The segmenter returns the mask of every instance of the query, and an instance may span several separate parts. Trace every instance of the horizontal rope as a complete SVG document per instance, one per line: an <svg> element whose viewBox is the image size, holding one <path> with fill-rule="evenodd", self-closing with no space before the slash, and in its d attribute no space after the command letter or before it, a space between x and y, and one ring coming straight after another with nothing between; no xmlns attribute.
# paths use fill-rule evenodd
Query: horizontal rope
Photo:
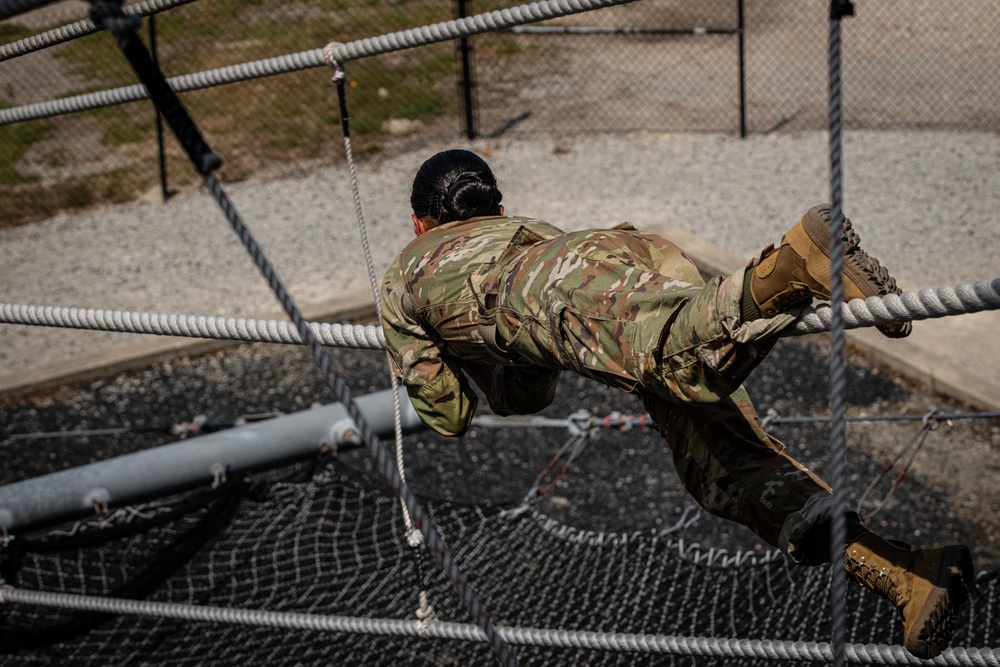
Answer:
<svg viewBox="0 0 1000 667"><path fill-rule="evenodd" d="M40 50L52 46L95 33L101 30L89 19L83 19L78 21L4 45L0 46L0 62ZM126 15L147 16L196 1L194 0L141 0L140 2L124 7L123 10Z"/></svg>
<svg viewBox="0 0 1000 667"><path fill-rule="evenodd" d="M843 305L843 318L846 329L854 329L910 320L921 320L1000 309L1000 277L991 281L978 281L973 284L961 284L955 287L926 288L915 292L852 300ZM831 305L822 304L813 309L808 309L799 318L794 328L786 331L782 335L802 335L829 330L832 311Z"/></svg>
<svg viewBox="0 0 1000 667"><path fill-rule="evenodd" d="M339 63L492 31L501 30L526 23L560 17L611 6L626 4L635 0L544 0L530 4L339 44L330 48L331 57ZM167 82L175 92L179 93L328 65L322 48L306 51L170 78ZM45 118L58 115L137 101L148 98L145 87L140 84L0 110L0 125Z"/></svg>
<svg viewBox="0 0 1000 667"><path fill-rule="evenodd" d="M83 611L135 616L144 616L300 630L353 633L374 635L428 637L467 641L487 641L482 631L476 625L434 621L430 622L318 615L246 609L225 608L23 590L5 586L0 588L0 603L17 603ZM509 627L497 629L509 644L553 647L777 660L831 661L832 653L829 643L671 636ZM1000 667L1000 649L982 648L956 648L947 650L933 661L923 661L909 654L900 646L850 644L845 647L848 660L853 663L885 665L962 665Z"/></svg>
<svg viewBox="0 0 1000 667"><path fill-rule="evenodd" d="M0 303L0 323L16 324L228 340L290 344L301 342L293 324L284 320L265 320L59 307L9 304ZM843 314L846 328L851 329L902 321L936 318L1000 309L1000 277L991 282L979 281L972 285L963 284L954 288L946 287L852 301L844 305ZM379 326L310 323L310 328L324 345L361 349L384 349L384 334ZM793 327L785 331L783 335L803 335L829 330L830 306L822 304L806 310Z"/></svg>
<svg viewBox="0 0 1000 667"><path fill-rule="evenodd" d="M164 314L42 306L0 304L0 322L5 323L130 333L134 333L255 342L301 344L301 338L293 323L286 320L267 320ZM384 349L384 336L380 327L360 325L309 323L309 327L323 345L361 349Z"/></svg>

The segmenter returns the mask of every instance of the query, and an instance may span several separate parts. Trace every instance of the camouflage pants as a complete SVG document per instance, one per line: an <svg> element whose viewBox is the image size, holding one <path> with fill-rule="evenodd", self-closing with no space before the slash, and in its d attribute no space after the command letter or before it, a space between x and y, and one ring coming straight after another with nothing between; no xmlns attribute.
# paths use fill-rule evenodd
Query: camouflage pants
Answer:
<svg viewBox="0 0 1000 667"><path fill-rule="evenodd" d="M694 265L675 244L650 234L597 230L572 233L531 246L504 268L496 318L498 329L507 347L533 365L568 369L641 396L673 452L674 463L688 491L708 512L745 524L765 541L785 551L794 561L805 561L799 546L809 529L828 517L833 502L828 486L783 452L784 446L763 431L742 383L773 346L780 331L795 321L798 311L743 323L741 309L745 268L705 283Z"/></svg>
<svg viewBox="0 0 1000 667"><path fill-rule="evenodd" d="M643 397L644 404L671 449L676 470L685 487L702 508L713 514L745 525L767 543L782 550L795 562L811 564L801 551L802 540L811 528L829 517L832 499L827 485L817 476L784 452L784 445L764 432L745 389L741 387L728 397L714 403L700 404L671 403L650 393Z"/></svg>
<svg viewBox="0 0 1000 667"><path fill-rule="evenodd" d="M739 317L743 277L743 269L730 277L713 279L678 311L664 334L658 372L644 381L643 402L672 451L675 467L688 492L708 512L746 525L764 541L783 550L794 561L810 565L800 546L809 529L828 518L833 504L829 487L817 476L784 452L785 446L763 430L742 381L761 362L778 338L775 334L795 320L797 312L744 324Z"/></svg>

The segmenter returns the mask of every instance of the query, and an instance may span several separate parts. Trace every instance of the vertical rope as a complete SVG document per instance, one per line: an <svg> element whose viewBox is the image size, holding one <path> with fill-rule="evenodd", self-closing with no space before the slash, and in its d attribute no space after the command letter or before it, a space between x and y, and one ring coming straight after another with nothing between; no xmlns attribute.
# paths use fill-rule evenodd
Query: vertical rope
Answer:
<svg viewBox="0 0 1000 667"><path fill-rule="evenodd" d="M833 491L833 504L831 522L831 559L833 572L831 584L831 643L834 667L844 667L846 663L845 645L846 633L846 581L843 572L844 544L846 533L846 391L845 354L846 342L843 318L844 291L843 278L843 233L842 180L841 53L841 17L854 14L849 0L831 0L829 35L829 142L831 189L830 247L831 269L831 327L830 346L831 466L830 481Z"/></svg>
<svg viewBox="0 0 1000 667"><path fill-rule="evenodd" d="M356 173L351 145L349 121L345 86L346 82L346 72L342 64L333 59L333 50L336 44L330 44L324 50L324 56L335 71L332 81L336 84L345 150L359 232L368 276L375 303L377 315L380 321L382 313L380 292L371 252ZM391 383L394 399L395 446L396 462L401 477L405 482L405 469L402 452L402 432L400 414L399 385L390 360L389 365ZM415 532L410 515L403 504L403 516L407 531L408 541Z"/></svg>
<svg viewBox="0 0 1000 667"><path fill-rule="evenodd" d="M338 401L342 403L357 427L369 453L395 493L404 501L414 524L422 533L428 546L452 582L476 623L481 628L501 663L508 667L516 667L517 663L490 617L423 508L401 478L397 467L354 401L350 389L335 368L326 352L304 318L261 248L248 229L212 171L220 164L220 159L210 150L135 31L139 19L123 15L120 0L92 0L91 20L112 32L124 55L145 85L154 103L164 116L203 178L205 184L296 328Z"/></svg>
<svg viewBox="0 0 1000 667"><path fill-rule="evenodd" d="M324 48L324 57L335 70L332 80L336 85L341 117L345 151L352 188L357 220L368 274L376 306L376 312L380 321L382 313L380 292L367 234L367 227L363 212L351 145L346 92L346 72L342 64L335 60L332 55L335 43ZM430 601L420 559L419 549L424 543L423 536L415 527L405 503L401 502L402 514L406 531L406 540L410 548L414 564L414 572L419 594L419 603L417 615L425 629L427 624L434 619L434 610ZM399 383L387 351L386 356L393 396L395 451L395 461L401 480L405 483L405 469Z"/></svg>

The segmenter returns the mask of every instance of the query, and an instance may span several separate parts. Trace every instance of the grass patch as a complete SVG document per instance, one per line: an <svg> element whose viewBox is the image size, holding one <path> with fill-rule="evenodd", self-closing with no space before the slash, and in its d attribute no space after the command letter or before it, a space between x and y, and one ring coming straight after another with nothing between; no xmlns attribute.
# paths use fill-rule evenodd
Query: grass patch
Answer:
<svg viewBox="0 0 1000 667"><path fill-rule="evenodd" d="M375 58L353 63L348 75L347 97L352 136L377 135L381 133L383 123L393 117L428 122L439 116L456 110L454 86L446 86L447 97L436 87L436 83L454 76L454 58L450 52L440 52L432 56L428 50L422 58L409 61L405 66L392 68L386 59ZM327 116L327 123L340 125L339 107L334 107Z"/></svg>
<svg viewBox="0 0 1000 667"><path fill-rule="evenodd" d="M434 0L303 0L279 3L268 0L216 0L186 5L156 17L159 63L168 77L322 47L333 38L348 41L453 18L453 4ZM13 167L33 144L54 135L47 124L17 124L0 130L0 226L45 217L64 208L77 208L135 197L155 180L156 154L140 145L154 140L155 115L148 101L86 112L77 117L86 119L51 158L51 167L67 174L63 181L43 188ZM226 160L220 176L231 181L245 178L262 168L339 154L342 145L338 100L328 69L316 69L181 94L182 100L210 146ZM396 118L430 123L437 117L458 114L454 44L446 43L347 62L353 146L358 154L371 154L385 144L384 122ZM102 32L67 43L49 51L55 65L80 82L66 97L137 83L135 75L108 33ZM75 177L76 160L92 162L97 144L109 153L101 156L109 172ZM184 161L168 170L171 188L190 180L191 166ZM3 25L12 41L32 32ZM142 178L110 178L119 171L146 175ZM176 152L176 140L170 135L167 140L169 152ZM148 44L148 19L139 34Z"/></svg>
<svg viewBox="0 0 1000 667"><path fill-rule="evenodd" d="M32 122L10 125L0 126L0 185L10 186L39 181L39 176L32 174L24 174L18 170L17 165L34 144L52 136L53 130L48 123L36 121Z"/></svg>
<svg viewBox="0 0 1000 667"><path fill-rule="evenodd" d="M0 39L5 43L9 43L29 37L34 34L34 32L22 26L11 23L0 23Z"/></svg>
<svg viewBox="0 0 1000 667"><path fill-rule="evenodd" d="M100 119L103 131L100 141L104 146L118 146L129 144L138 143L151 138L155 130L155 113L147 104L134 104L103 108L94 112L94 116Z"/></svg>
<svg viewBox="0 0 1000 667"><path fill-rule="evenodd" d="M119 169L95 176L72 178L55 185L23 184L19 186L0 188L0 228L9 227L40 221L62 211L83 209L97 204L123 202L132 199L135 192L148 186L152 175L127 169Z"/></svg>

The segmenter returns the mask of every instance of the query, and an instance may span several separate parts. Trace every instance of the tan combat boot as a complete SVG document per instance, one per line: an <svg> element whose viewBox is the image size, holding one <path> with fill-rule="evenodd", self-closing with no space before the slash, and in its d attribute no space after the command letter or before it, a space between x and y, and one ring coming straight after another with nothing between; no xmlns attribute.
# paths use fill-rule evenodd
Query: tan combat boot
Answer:
<svg viewBox="0 0 1000 667"><path fill-rule="evenodd" d="M954 619L974 584L974 570L970 552L966 547L957 545L931 550L912 550L908 545L883 539L872 533L866 533L850 544L845 551L845 569L854 581L881 595L894 604L902 615L904 627L904 646L911 654L924 659L932 659L948 646L952 636Z"/></svg>
<svg viewBox="0 0 1000 667"><path fill-rule="evenodd" d="M795 226L782 237L780 245L776 250L773 245L764 250L758 263L754 268L750 284L751 296L764 316L773 316L791 307L809 302L813 297L829 300L831 287L829 246L830 208L827 204L811 208ZM901 293L895 281L878 261L859 248L860 239L849 220L843 218L844 283L844 301ZM901 338L910 334L913 325L909 322L877 326L878 330L888 337Z"/></svg>

